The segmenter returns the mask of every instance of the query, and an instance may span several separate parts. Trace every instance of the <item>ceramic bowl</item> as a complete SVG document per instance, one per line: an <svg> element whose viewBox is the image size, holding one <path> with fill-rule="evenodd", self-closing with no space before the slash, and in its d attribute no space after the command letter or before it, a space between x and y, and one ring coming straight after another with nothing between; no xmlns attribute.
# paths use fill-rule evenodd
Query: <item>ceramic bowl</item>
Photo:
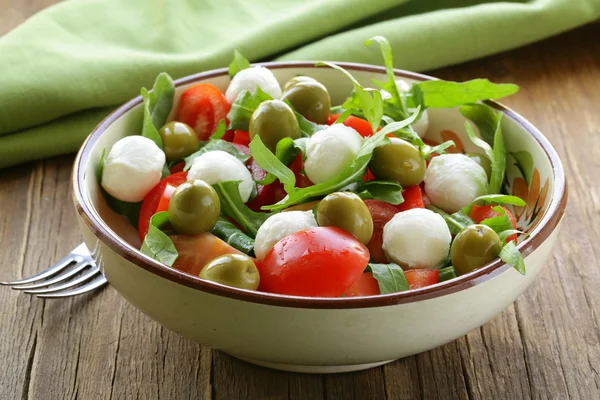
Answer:
<svg viewBox="0 0 600 400"><path fill-rule="evenodd" d="M288 371L323 373L351 371L368 368L431 349L453 340L482 325L506 308L528 287L543 268L556 239L566 204L567 194L564 172L559 157L546 138L532 125L512 110L492 101L487 104L505 114L502 127L508 152L507 172L509 192L526 199L527 206L514 209L519 228L531 234L517 245L525 258L527 273L524 277L498 259L480 269L456 279L413 291L373 297L353 298L304 298L240 290L205 281L170 268L140 253L136 229L110 210L100 192L96 174L101 153L126 135L139 134L142 120L141 98L137 97L116 110L92 132L77 156L73 176L74 199L84 240L110 284L129 302L160 324L186 337L255 364ZM333 104L340 104L351 92L351 83L337 71L327 68L316 68L312 62L295 63L266 63L281 83L296 75L309 75L323 83L329 90ZM455 109L431 109L428 137L431 141L455 140L459 150L478 151L467 138L464 128L464 117ZM218 69L177 80L177 97L187 88L196 83L212 83L224 91L230 81L226 69ZM385 80L385 70L376 66L342 63L364 86L372 86L371 79ZM397 76L409 82L434 79L424 75L398 70Z"/></svg>

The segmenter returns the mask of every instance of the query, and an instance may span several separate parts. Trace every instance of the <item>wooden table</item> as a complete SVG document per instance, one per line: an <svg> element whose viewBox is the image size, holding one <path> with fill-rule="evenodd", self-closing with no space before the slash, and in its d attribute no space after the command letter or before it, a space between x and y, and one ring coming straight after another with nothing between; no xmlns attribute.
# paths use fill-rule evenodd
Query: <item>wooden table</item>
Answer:
<svg viewBox="0 0 600 400"><path fill-rule="evenodd" d="M431 72L441 78L460 80L481 77L520 84L522 91L504 102L528 118L546 134L562 157L569 179L570 201L562 234L548 265L535 284L501 315L464 337L442 347L371 370L343 375L301 375L259 368L197 344L164 329L129 305L111 287L93 294L65 300L44 301L0 287L0 399L324 399L600 399L600 271L598 267L600 231L600 24L594 24L524 48L474 62ZM0 280L31 275L65 254L81 240L75 225L75 215L70 198L69 178L73 156L69 155L0 171ZM0 35L51 0L23 2L0 0L1 10Z"/></svg>

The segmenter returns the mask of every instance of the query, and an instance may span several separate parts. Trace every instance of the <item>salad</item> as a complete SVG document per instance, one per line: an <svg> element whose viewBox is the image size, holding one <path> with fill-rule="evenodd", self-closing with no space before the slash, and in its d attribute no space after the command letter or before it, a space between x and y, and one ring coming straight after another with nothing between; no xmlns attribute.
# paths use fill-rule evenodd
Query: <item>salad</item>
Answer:
<svg viewBox="0 0 600 400"><path fill-rule="evenodd" d="M298 296L321 297L373 296L421 288L467 274L498 258L525 274L525 264L515 245L521 234L507 205L524 206L522 199L504 194L506 152L501 126L502 114L479 101L504 97L519 91L517 86L478 79L462 83L436 80L408 84L394 75L391 48L385 37L374 37L366 45L378 44L386 65L387 80L365 88L350 73L334 63L322 62L316 66L335 69L353 84L353 91L343 104L333 106L326 86L309 76L295 76L282 87L268 68L251 65L237 50L229 67L230 83L225 93L209 83L198 83L186 89L174 110L175 86L167 73L159 74L151 91L142 88L143 118L141 133L120 139L101 157L98 178L109 206L138 228L142 253L166 265L199 278L243 289ZM476 154L446 153L455 145L451 140L437 145L427 140L429 120L428 109L457 107L469 121L465 125L470 140L482 150Z"/></svg>

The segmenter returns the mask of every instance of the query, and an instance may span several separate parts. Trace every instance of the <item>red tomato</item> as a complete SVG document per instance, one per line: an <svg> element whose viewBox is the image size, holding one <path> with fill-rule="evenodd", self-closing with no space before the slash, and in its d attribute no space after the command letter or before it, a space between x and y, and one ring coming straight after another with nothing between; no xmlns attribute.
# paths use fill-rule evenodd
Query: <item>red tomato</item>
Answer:
<svg viewBox="0 0 600 400"><path fill-rule="evenodd" d="M232 130L227 130L222 138L222 140L230 142L232 142L234 137L234 131Z"/></svg>
<svg viewBox="0 0 600 400"><path fill-rule="evenodd" d="M474 205L468 216L476 223L479 223L484 220L490 218L501 215L501 214L493 210L493 205L480 206ZM501 207L508 215L512 225L513 229L517 229L515 217L513 215L506 207ZM513 234L507 238L507 243L517 239L517 235Z"/></svg>
<svg viewBox="0 0 600 400"><path fill-rule="evenodd" d="M185 164L184 162L181 162L174 165L174 166L170 168L170 172L171 174L175 174L183 171Z"/></svg>
<svg viewBox="0 0 600 400"><path fill-rule="evenodd" d="M233 143L238 144L244 145L245 146L249 146L250 142L250 140L249 133L244 131L238 130L234 131Z"/></svg>
<svg viewBox="0 0 600 400"><path fill-rule="evenodd" d="M412 269L405 271L405 274L410 290L424 287L438 283L438 277L439 273L438 270L422 269Z"/></svg>
<svg viewBox="0 0 600 400"><path fill-rule="evenodd" d="M267 292L291 295L318 297L338 297L351 287L362 273L369 262L369 253L366 247L350 234L340 229L332 227L316 227L306 230L297 232L284 238L275 244L258 267L260 274L260 290Z"/></svg>
<svg viewBox="0 0 600 400"><path fill-rule="evenodd" d="M367 169L367 172L364 177L363 175L362 181L365 182L370 181L376 179L374 175L373 175L369 169Z"/></svg>
<svg viewBox="0 0 600 400"><path fill-rule="evenodd" d="M272 184L264 186L257 183L257 196L252 200L246 204L248 207L254 211L261 211L261 207L265 205L275 204L275 187L276 189L275 182ZM254 180L262 180L267 176L267 172L258 165L253 158L248 161L248 168L250 171Z"/></svg>
<svg viewBox="0 0 600 400"><path fill-rule="evenodd" d="M138 225L140 239L142 242L148 231L150 218L159 210L159 206L162 207L162 211L167 210L170 198L175 188L187 180L187 172L180 172L171 175L163 179L147 194L142 203ZM169 185L173 190L167 188Z"/></svg>
<svg viewBox="0 0 600 400"><path fill-rule="evenodd" d="M186 123L194 129L199 140L208 140L210 136L216 129L220 121L225 118L230 108L229 104L219 89L213 85L201 83L193 86L186 90L181 96L175 120Z"/></svg>
<svg viewBox="0 0 600 400"><path fill-rule="evenodd" d="M344 292L344 297L351 297L370 296L379 295L380 291L378 283L371 272L366 272L361 274L351 287Z"/></svg>
<svg viewBox="0 0 600 400"><path fill-rule="evenodd" d="M344 125L352 128L358 132L361 136L365 137L372 136L373 133L369 122L363 119L354 116L350 116L343 121ZM332 125L337 119L341 115L337 114L332 114L328 116L327 125Z"/></svg>
<svg viewBox="0 0 600 400"><path fill-rule="evenodd" d="M400 212L415 208L424 208L424 203L422 195L420 185L416 185L403 189L402 194L404 198L404 202L394 207Z"/></svg>
<svg viewBox="0 0 600 400"><path fill-rule="evenodd" d="M367 246L370 252L371 259L380 263L388 263L387 258L382 248L382 241L383 229L386 223L389 222L398 211L395 206L380 200L370 199L368 200L364 200L371 214L373 221L373 234Z"/></svg>
<svg viewBox="0 0 600 400"><path fill-rule="evenodd" d="M294 172L296 180L296 188L303 188L308 187L314 185L306 175L302 174L304 168L303 161L303 154L299 154L289 166L290 170Z"/></svg>
<svg viewBox="0 0 600 400"><path fill-rule="evenodd" d="M197 235L172 235L171 238L178 252L178 257L173 265L173 268L192 275L198 276L203 267L210 261L217 257L227 254L242 254L242 253L210 233L204 233Z"/></svg>

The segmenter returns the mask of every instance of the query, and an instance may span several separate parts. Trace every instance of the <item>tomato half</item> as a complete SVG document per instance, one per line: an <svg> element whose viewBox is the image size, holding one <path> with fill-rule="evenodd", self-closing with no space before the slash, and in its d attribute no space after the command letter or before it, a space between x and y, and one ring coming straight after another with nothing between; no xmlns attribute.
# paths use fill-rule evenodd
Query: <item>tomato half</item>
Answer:
<svg viewBox="0 0 600 400"><path fill-rule="evenodd" d="M170 173L173 174L180 173L178 172L183 172L183 170L185 166L185 162L180 162L171 167L170 169Z"/></svg>
<svg viewBox="0 0 600 400"><path fill-rule="evenodd" d="M379 284L371 272L363 272L358 278L350 288L344 292L344 297L376 296L380 294Z"/></svg>
<svg viewBox="0 0 600 400"><path fill-rule="evenodd" d="M203 141L208 140L211 135L215 132L219 122L225 118L230 108L229 104L219 89L215 85L201 83L193 86L186 90L181 96L175 120L186 123L194 129L199 140Z"/></svg>
<svg viewBox="0 0 600 400"><path fill-rule="evenodd" d="M405 271L405 276L409 285L409 289L415 289L424 287L438 283L439 270L421 269L413 269Z"/></svg>
<svg viewBox="0 0 600 400"><path fill-rule="evenodd" d="M203 233L198 235L172 235L171 238L179 255L172 267L178 270L196 276L198 276L203 267L210 261L219 256L227 254L242 254L241 252L210 233Z"/></svg>
<svg viewBox="0 0 600 400"><path fill-rule="evenodd" d="M138 225L138 230L141 242L143 241L148 231L150 218L158 211L164 211L168 210L168 205L171 197L176 187L183 183L187 180L187 172L179 172L164 178L147 194L142 203Z"/></svg>
<svg viewBox="0 0 600 400"><path fill-rule="evenodd" d="M386 223L389 222L398 211L395 206L380 200L371 199L367 200L364 200L371 214L373 221L373 234L367 246L370 252L371 259L376 262L381 263L388 263L387 258L382 248L382 241L383 229Z"/></svg>
<svg viewBox="0 0 600 400"><path fill-rule="evenodd" d="M362 273L369 262L369 253L366 247L353 236L343 230L332 227L316 227L306 230L297 232L284 238L275 244L258 267L261 278L259 290L267 292L291 295L317 297L338 297L351 287Z"/></svg>
<svg viewBox="0 0 600 400"><path fill-rule="evenodd" d="M369 122L363 119L354 116L350 116L341 123L346 126L350 127L357 131L361 136L365 137L372 136L373 133ZM341 114L332 114L328 116L327 125L332 125L338 118Z"/></svg>
<svg viewBox="0 0 600 400"><path fill-rule="evenodd" d="M402 193L404 200L404 202L394 207L400 212L415 208L424 208L424 203L422 194L421 189L419 185L416 185L403 189Z"/></svg>
<svg viewBox="0 0 600 400"><path fill-rule="evenodd" d="M501 215L502 214L493 210L494 205L489 205L481 206L475 205L469 213L469 217L476 223L480 223L482 221L486 219ZM507 208L502 206L501 208L506 212L511 222L513 229L517 229L516 225L516 221L514 216ZM507 243L517 239L517 234L513 234L507 238Z"/></svg>
<svg viewBox="0 0 600 400"><path fill-rule="evenodd" d="M235 130L234 133L233 140L232 142L236 144L240 144L242 145L249 146L250 142L250 138L249 133L241 130Z"/></svg>
<svg viewBox="0 0 600 400"><path fill-rule="evenodd" d="M289 166L290 170L293 171L296 179L296 183L295 187L299 188L303 188L308 187L314 185L306 175L302 173L304 167L303 160L303 156L301 152L292 162Z"/></svg>

